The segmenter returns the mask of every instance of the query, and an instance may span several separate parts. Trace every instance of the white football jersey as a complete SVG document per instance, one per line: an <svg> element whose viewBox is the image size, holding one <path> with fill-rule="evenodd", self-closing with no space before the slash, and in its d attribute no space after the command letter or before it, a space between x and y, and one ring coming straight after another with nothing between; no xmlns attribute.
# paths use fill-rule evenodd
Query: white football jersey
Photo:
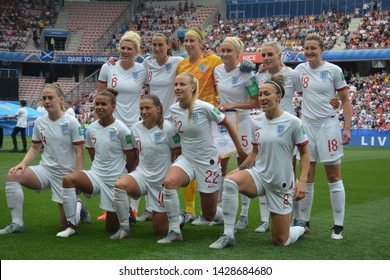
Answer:
<svg viewBox="0 0 390 280"><path fill-rule="evenodd" d="M294 175L291 160L294 153L294 147L297 145L304 145L308 144L308 141L300 119L287 112L283 112L283 114L272 120L267 119L265 114L263 113L252 119L252 145L258 145L259 151L256 158L255 167L261 174L265 181L280 186L292 181Z"/></svg>
<svg viewBox="0 0 390 280"><path fill-rule="evenodd" d="M184 59L181 57L176 57L170 56L165 64L159 65L154 57L150 57L146 58L143 62L144 67L147 69L148 75L149 93L158 96L162 104L164 113L164 119L171 119L170 106L175 102L176 98L174 92L174 83L176 76L176 69L180 61Z"/></svg>
<svg viewBox="0 0 390 280"><path fill-rule="evenodd" d="M273 75L266 70L265 72L256 74L256 80L259 86L260 87L265 81L269 80L273 77L278 77L276 76L282 75L283 76L285 85L284 84L285 94L283 98L282 98L280 102L280 106L282 110L290 113L294 115L295 115L294 109L293 106L294 91L293 80L293 71L294 70L289 67L284 66L280 71L274 74Z"/></svg>
<svg viewBox="0 0 390 280"><path fill-rule="evenodd" d="M112 88L118 92L116 108L114 112L114 117L120 120L130 129L132 125L140 120L140 94L142 89L147 82L147 72L144 66L136 62L134 66L126 70L120 66L120 60L114 65L112 65L107 63L103 65L100 71L98 80L101 82L107 83L107 88Z"/></svg>
<svg viewBox="0 0 390 280"><path fill-rule="evenodd" d="M37 118L34 125L32 140L33 143L42 143L44 146L44 150L42 154L40 164L55 174L60 176L64 176L69 173L75 170L75 161L76 159L73 145L83 145L84 139L81 127L77 119L65 113L62 117L54 122L49 119L48 114L43 115Z"/></svg>
<svg viewBox="0 0 390 280"><path fill-rule="evenodd" d="M258 94L258 87L253 73L243 73L237 68L229 72L225 71L224 63L215 67L214 72L214 76L218 93L220 98L220 104L243 103L248 102L252 96ZM246 118L249 119L250 117L250 110L243 110L239 109L240 119Z"/></svg>
<svg viewBox="0 0 390 280"><path fill-rule="evenodd" d="M330 103L330 100L336 96L337 92L348 88L344 77L343 72L339 66L326 62L322 65L314 69L310 67L309 62L301 63L295 68L293 77L295 90L302 95L302 113L306 119L317 121L335 116L338 112L338 109L334 109Z"/></svg>
<svg viewBox="0 0 390 280"><path fill-rule="evenodd" d="M175 149L180 147L180 137L172 123L170 121L164 120L163 129L156 126L150 129L146 128L141 121L135 124L132 128L132 135L134 146L139 152L139 163L136 169L138 171L150 182L154 183L163 181L164 178L168 170L172 163L171 160L171 150Z"/></svg>
<svg viewBox="0 0 390 280"><path fill-rule="evenodd" d="M99 124L99 121L95 121L88 127L86 137L86 145L87 149L94 149L95 154L91 169L95 171L104 180L117 180L123 175L128 173L126 166L126 160L123 151L134 149L133 148L130 131L121 121L116 119L113 123L108 126L104 127Z"/></svg>
<svg viewBox="0 0 390 280"><path fill-rule="evenodd" d="M225 119L225 115L223 114L211 104L204 102L200 100L196 100L194 104L192 113L190 119L188 119L188 109L184 109L180 107L179 102L176 103L171 106L171 111L174 124L181 140L182 154L184 156L189 160L201 164L206 164L208 165L216 163L218 159L218 152L212 134L211 122L215 122L219 124Z"/></svg>

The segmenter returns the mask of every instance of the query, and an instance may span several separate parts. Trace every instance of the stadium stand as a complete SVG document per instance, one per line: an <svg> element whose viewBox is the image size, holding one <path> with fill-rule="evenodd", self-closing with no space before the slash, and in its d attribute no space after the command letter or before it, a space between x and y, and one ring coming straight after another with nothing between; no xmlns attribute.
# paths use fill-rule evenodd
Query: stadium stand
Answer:
<svg viewBox="0 0 390 280"><path fill-rule="evenodd" d="M20 77L19 78L19 100L24 100L29 101L31 100L37 102L38 99L43 88L45 83L45 78L43 77L29 76L22 76Z"/></svg>

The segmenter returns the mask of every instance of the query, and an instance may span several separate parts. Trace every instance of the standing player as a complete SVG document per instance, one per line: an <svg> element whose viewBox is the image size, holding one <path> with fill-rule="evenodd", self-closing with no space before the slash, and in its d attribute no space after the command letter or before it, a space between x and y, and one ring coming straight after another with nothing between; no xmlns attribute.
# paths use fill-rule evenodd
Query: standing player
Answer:
<svg viewBox="0 0 390 280"><path fill-rule="evenodd" d="M106 222L106 231L111 232L118 230L119 226L118 219L113 206L114 186L115 182L122 176L127 173L126 165L129 168L133 166L135 162L135 154L131 140L130 130L120 121L113 116L116 104L116 98L111 92L103 91L96 95L94 103L95 112L99 119L93 123L88 127L86 137L87 147L92 163L92 169L87 171L83 170L73 172L65 176L63 181L62 198L64 202L64 208L68 224L67 228L57 234L57 237L68 237L76 233L77 222L75 217L77 197L76 196L76 190L82 191L88 198L100 194L100 207L107 211Z"/></svg>
<svg viewBox="0 0 390 280"><path fill-rule="evenodd" d="M179 216L180 210L178 194L176 190L180 187L183 187L197 177L197 188L200 193L201 204L204 217L209 221L219 222L223 219L222 209L217 206L218 192L222 183L221 169L219 156L211 132L211 122L225 125L237 149L238 153L242 159L247 155L240 144L237 133L233 125L220 111L210 104L197 99L198 91L198 81L191 73L181 73L176 77L175 84L175 94L178 102L171 106L171 111L175 127L180 136L181 141L182 153L177 159L168 171L164 183L164 192L165 208L168 216L169 224L169 228L168 235L164 238L159 240L158 243L170 243L182 239Z"/></svg>
<svg viewBox="0 0 390 280"><path fill-rule="evenodd" d="M27 127L28 113L27 109L25 107L27 103L25 100L21 100L20 103L20 107L17 111L15 115L16 116L9 116L6 118L12 119L16 119L17 121L16 125L11 135L13 143L14 148L10 151L13 152L19 152L18 147L16 136L19 132L21 133L21 137L23 145L23 150L20 152L26 153L27 151L26 130Z"/></svg>
<svg viewBox="0 0 390 280"><path fill-rule="evenodd" d="M255 77L253 73L246 73L242 72L237 68L239 64L238 59L244 48L243 42L238 37L228 37L221 43L221 57L223 64L217 66L214 71L214 75L220 100L219 109L228 117L236 112L228 112L229 110L236 109L239 111L239 136L241 144L244 148L247 154L252 150L252 146L250 142L250 109L259 108L258 95L258 88ZM249 203L249 198L243 197L242 215L245 215L246 221L240 220L236 227L240 229L247 226L247 222ZM229 157L221 159L222 171L222 175L225 176L228 167ZM243 163L237 158L238 165Z"/></svg>
<svg viewBox="0 0 390 280"><path fill-rule="evenodd" d="M139 115L140 93L146 83L147 85L147 71L143 65L135 62L140 46L141 39L138 34L132 31L127 31L121 38L119 43L120 57L119 62L114 65L105 63L101 69L98 80L98 92L104 91L108 88L112 88L118 92L116 108L114 112L114 117L120 120L130 129L135 123L139 121ZM135 202L134 208L138 209L138 202Z"/></svg>
<svg viewBox="0 0 390 280"><path fill-rule="evenodd" d="M298 211L294 213L296 218L309 222L314 193L314 185L316 166L317 161L324 163L329 188L334 220L334 225L331 236L332 239L342 239L345 207L345 191L341 176L341 159L343 155L343 145L348 144L351 138L350 131L352 112L352 108L349 98L348 85L346 84L342 69L335 65L322 60L321 56L324 49L324 44L322 38L317 34L311 34L306 37L304 45L304 54L307 62L298 65L294 71L294 85L298 93L302 94L302 113L304 117L303 123L308 135L310 152L310 171L307 186L308 192L308 196L298 204ZM330 105L330 100L336 96L341 100L343 108L345 123L344 131L342 137L340 134L340 126L337 114L337 110Z"/></svg>
<svg viewBox="0 0 390 280"><path fill-rule="evenodd" d="M16 233L25 231L25 226L23 220L23 212L24 194L21 186L37 191L41 191L51 188L52 192L52 201L57 202L59 207L59 219L61 228L66 229L67 223L63 208L63 201L61 197L62 183L63 177L67 174L75 170L81 170L84 162L83 149L84 140L81 128L79 122L73 117L65 113L64 104L64 94L62 89L59 84L55 83L45 86L42 92L42 97L47 114L40 116L35 122L32 139L32 145L23 159L17 166L11 168L7 175L5 191L8 205L11 211L12 223L0 231L0 234L5 234ZM36 158L40 151L42 143L44 148L39 165L27 167L27 164Z"/></svg>
<svg viewBox="0 0 390 280"><path fill-rule="evenodd" d="M308 140L305 134L300 119L282 110L279 104L284 95L283 78L279 76L262 83L259 94L259 102L264 113L252 120L252 139L253 148L244 163L239 166L239 171L232 172L224 178L224 188L222 204L224 216L224 234L215 242L208 247L215 249L222 249L235 244L234 229L235 220L238 209L238 192L242 193L249 197L255 197L259 195L266 195L271 213L272 225L272 240L275 245L287 246L295 242L304 232L304 221L299 221L297 226L290 227L292 207L292 201L302 199L305 195L305 187L309 169L309 153L307 144ZM302 160L300 180L293 192L294 176L291 160L296 145L300 151Z"/></svg>
<svg viewBox="0 0 390 280"><path fill-rule="evenodd" d="M167 171L180 152L180 137L175 128L170 121L164 120L163 113L163 106L157 96L149 94L141 97L140 110L142 120L132 127L132 136L133 142L137 150L139 164L134 171L118 180L115 185L114 194L114 206L117 213L120 224L120 230L110 238L116 240L130 236L129 211L129 202L127 196L128 194L136 198L147 195L148 199L148 206L152 213L153 231L154 235L166 235L168 231L168 221L164 205L164 198L163 189L164 179ZM184 223L185 217L183 216L181 223Z"/></svg>

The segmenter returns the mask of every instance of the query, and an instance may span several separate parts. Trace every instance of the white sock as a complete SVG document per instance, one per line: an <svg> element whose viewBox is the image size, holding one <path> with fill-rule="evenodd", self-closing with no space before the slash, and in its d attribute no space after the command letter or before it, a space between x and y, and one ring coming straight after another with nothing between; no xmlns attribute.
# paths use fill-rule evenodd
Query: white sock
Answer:
<svg viewBox="0 0 390 280"><path fill-rule="evenodd" d="M148 204L148 195L146 195L144 196L145 200L145 210L150 211L148 212L152 213L152 210L149 209Z"/></svg>
<svg viewBox="0 0 390 280"><path fill-rule="evenodd" d="M241 195L241 200L242 206L240 216L243 216L248 217L248 213L251 199L248 197L242 194Z"/></svg>
<svg viewBox="0 0 390 280"><path fill-rule="evenodd" d="M120 227L124 229L128 229L130 228L129 219L129 202L127 192L121 189L115 188L114 189L114 205L115 209L120 225Z"/></svg>
<svg viewBox="0 0 390 280"><path fill-rule="evenodd" d="M173 231L177 233L181 233L180 226L180 221L179 217L180 211L180 205L178 196L177 191L176 189L164 189L164 203L169 223L169 231L167 232Z"/></svg>
<svg viewBox="0 0 390 280"><path fill-rule="evenodd" d="M290 245L294 243L298 240L298 238L304 234L305 230L305 228L300 226L292 226L294 227L290 227L290 230L289 237L284 246L286 246Z"/></svg>
<svg viewBox="0 0 390 280"><path fill-rule="evenodd" d="M223 185L224 183L224 191L222 195L222 206L224 217L224 234L231 237L234 237L234 227L237 213L238 209L238 191L239 189L237 184L233 181L229 179L225 179Z"/></svg>
<svg viewBox="0 0 390 280"><path fill-rule="evenodd" d="M306 186L306 194L305 198L299 201L298 205L299 209L297 214L296 217L298 219L302 219L307 222L308 221L310 221L311 212L314 196L314 183L307 183Z"/></svg>
<svg viewBox="0 0 390 280"><path fill-rule="evenodd" d="M217 206L221 208L222 208L222 201L223 187L223 183L220 187L219 191L218 192L218 197Z"/></svg>
<svg viewBox="0 0 390 280"><path fill-rule="evenodd" d="M8 207L10 210L12 219L12 223L14 223L21 226L24 224L23 219L23 211L24 195L21 184L17 182L6 182L6 185L5 190L7 203Z"/></svg>
<svg viewBox="0 0 390 280"><path fill-rule="evenodd" d="M138 210L140 199L141 198L136 199L130 198L130 205L132 210L134 211L135 210L138 214Z"/></svg>
<svg viewBox="0 0 390 280"><path fill-rule="evenodd" d="M334 218L334 225L336 225L343 226L345 209L345 191L344 186L342 180L332 183L328 183L329 188L330 192L330 196L332 207L333 214Z"/></svg>
<svg viewBox="0 0 390 280"><path fill-rule="evenodd" d="M213 219L211 220L217 222L222 222L224 217L222 208L221 207L217 207L216 213Z"/></svg>
<svg viewBox="0 0 390 280"><path fill-rule="evenodd" d="M63 188L62 190L62 194L61 194L63 202L63 206L67 221L76 226L77 225L76 220L77 197L75 190L75 188Z"/></svg>
<svg viewBox="0 0 390 280"><path fill-rule="evenodd" d="M265 195L261 195L260 197L259 195L259 205L261 221L269 223L269 220L270 212L268 208L268 205L267 200Z"/></svg>
<svg viewBox="0 0 390 280"><path fill-rule="evenodd" d="M81 217L80 219L81 214L82 204L79 200L77 200L76 209L76 215L75 213L76 221L76 225L79 224Z"/></svg>

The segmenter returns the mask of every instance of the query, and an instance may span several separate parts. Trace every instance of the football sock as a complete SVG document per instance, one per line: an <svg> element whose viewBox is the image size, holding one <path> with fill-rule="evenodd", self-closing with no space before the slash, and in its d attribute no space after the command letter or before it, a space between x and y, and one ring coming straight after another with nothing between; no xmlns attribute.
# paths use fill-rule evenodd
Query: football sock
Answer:
<svg viewBox="0 0 390 280"><path fill-rule="evenodd" d="M330 196L332 208L334 219L334 225L336 225L343 226L345 209L345 191L344 186L342 180L332 183L328 183L330 191Z"/></svg>
<svg viewBox="0 0 390 280"><path fill-rule="evenodd" d="M120 227L124 229L128 229L130 228L129 221L129 202L127 192L121 189L115 188L114 189L114 205L115 209L120 225Z"/></svg>
<svg viewBox="0 0 390 280"><path fill-rule="evenodd" d="M180 226L180 218L179 220L180 207L178 195L176 189L164 189L164 203L169 222L169 231L167 232L173 231L177 233L181 233Z"/></svg>
<svg viewBox="0 0 390 280"><path fill-rule="evenodd" d="M6 194L7 205L11 212L12 222L21 226L24 224L23 221L23 211L24 195L21 184L17 182L6 182L5 192Z"/></svg>
<svg viewBox="0 0 390 280"><path fill-rule="evenodd" d="M269 223L269 220L270 212L268 208L268 205L267 200L265 195L261 195L260 197L259 195L259 205L261 221Z"/></svg>
<svg viewBox="0 0 390 280"><path fill-rule="evenodd" d="M242 194L241 195L241 200L242 206L240 216L243 216L248 217L248 213L251 199L248 197Z"/></svg>
<svg viewBox="0 0 390 280"><path fill-rule="evenodd" d="M76 193L75 188L63 188L62 190L62 194L61 194L63 202L63 206L67 221L76 226L77 225L76 220L77 197Z"/></svg>
<svg viewBox="0 0 390 280"><path fill-rule="evenodd" d="M294 227L290 227L290 230L289 237L284 246L286 246L290 245L294 243L298 240L298 238L304 234L305 230L305 228L300 226L292 226Z"/></svg>
<svg viewBox="0 0 390 280"><path fill-rule="evenodd" d="M225 179L223 184L224 186L224 191L222 195L222 206L224 217L224 234L231 237L234 237L234 229L235 221L238 209L238 193L239 189L237 184L233 181L229 179Z"/></svg>
<svg viewBox="0 0 390 280"><path fill-rule="evenodd" d="M131 198L130 199L130 205L132 210L137 212L138 214L138 210L140 199L140 198L135 199Z"/></svg>
<svg viewBox="0 0 390 280"><path fill-rule="evenodd" d="M193 181L189 183L187 187L183 188L183 192L186 208L186 212L191 214L195 214L195 205L196 187L196 180L193 180Z"/></svg>
<svg viewBox="0 0 390 280"><path fill-rule="evenodd" d="M299 201L298 206L299 204L299 208L298 215L295 217L298 219L302 219L305 221L310 221L310 218L311 212L314 196L314 183L307 183L306 186L306 194L305 198Z"/></svg>
<svg viewBox="0 0 390 280"><path fill-rule="evenodd" d="M221 207L217 207L215 216L214 217L212 220L212 221L217 222L222 222L224 217L223 212Z"/></svg>

